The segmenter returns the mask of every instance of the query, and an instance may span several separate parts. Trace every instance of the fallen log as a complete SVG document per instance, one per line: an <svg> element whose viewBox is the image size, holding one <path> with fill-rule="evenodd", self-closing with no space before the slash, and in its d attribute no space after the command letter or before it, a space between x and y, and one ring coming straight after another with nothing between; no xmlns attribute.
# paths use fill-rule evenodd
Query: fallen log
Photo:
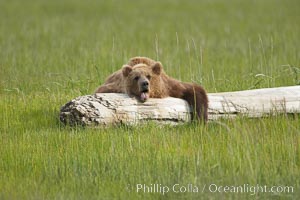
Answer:
<svg viewBox="0 0 300 200"><path fill-rule="evenodd" d="M63 106L60 111L60 119L64 124L75 125L103 126L108 125L117 125L122 124L131 125L148 122L152 121L159 124L181 124L191 121L191 109L185 100L170 97L162 99L158 99L150 98L146 103L141 103L125 94L113 93L97 93L99 94L88 95L79 97L72 100ZM291 87L268 88L233 92L213 93L208 94L209 100L209 112L208 116L209 120L216 120L220 118L232 118L237 116L256 117L281 113L300 113L300 86L289 86Z"/></svg>

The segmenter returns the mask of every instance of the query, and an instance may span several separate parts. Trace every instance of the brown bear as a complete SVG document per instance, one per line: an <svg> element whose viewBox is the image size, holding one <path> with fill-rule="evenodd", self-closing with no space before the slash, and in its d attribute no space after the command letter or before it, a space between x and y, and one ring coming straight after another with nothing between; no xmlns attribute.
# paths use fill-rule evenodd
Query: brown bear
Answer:
<svg viewBox="0 0 300 200"><path fill-rule="evenodd" d="M204 89L200 86L196 84L182 82L168 76L164 71L161 63L145 57L135 57L130 60L127 65L124 65L121 69L109 76L105 83L96 90L96 93L126 93L130 96L133 96L141 102L145 102L149 98L159 98L172 97L184 99L188 102L194 112L193 117L200 120L207 121L208 98Z"/></svg>

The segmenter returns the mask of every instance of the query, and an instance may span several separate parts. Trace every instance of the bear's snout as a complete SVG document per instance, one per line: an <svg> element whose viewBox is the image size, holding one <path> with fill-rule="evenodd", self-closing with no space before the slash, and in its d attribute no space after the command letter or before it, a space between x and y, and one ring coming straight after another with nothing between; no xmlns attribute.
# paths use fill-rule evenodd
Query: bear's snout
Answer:
<svg viewBox="0 0 300 200"><path fill-rule="evenodd" d="M149 88L149 83L146 79L145 81L141 82L141 91L144 92L148 92Z"/></svg>

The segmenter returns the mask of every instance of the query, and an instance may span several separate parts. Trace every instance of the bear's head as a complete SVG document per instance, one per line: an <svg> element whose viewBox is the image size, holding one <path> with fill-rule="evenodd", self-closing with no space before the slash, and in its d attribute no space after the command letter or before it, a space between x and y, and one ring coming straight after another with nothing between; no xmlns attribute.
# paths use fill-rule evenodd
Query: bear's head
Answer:
<svg viewBox="0 0 300 200"><path fill-rule="evenodd" d="M159 80L159 77L162 71L162 66L160 62L155 62L153 65L149 66L143 63L132 66L126 65L123 66L122 71L123 76L125 79L125 86L127 94L131 96L135 96L139 101L144 102L150 97L151 93L151 85L152 85Z"/></svg>

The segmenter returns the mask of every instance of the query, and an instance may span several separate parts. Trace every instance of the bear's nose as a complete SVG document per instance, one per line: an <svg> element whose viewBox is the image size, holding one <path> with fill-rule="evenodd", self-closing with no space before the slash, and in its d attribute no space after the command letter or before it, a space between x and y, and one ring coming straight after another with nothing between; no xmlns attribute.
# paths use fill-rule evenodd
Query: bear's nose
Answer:
<svg viewBox="0 0 300 200"><path fill-rule="evenodd" d="M148 81L144 81L143 83L142 81L142 86L145 87L147 87L149 85Z"/></svg>

